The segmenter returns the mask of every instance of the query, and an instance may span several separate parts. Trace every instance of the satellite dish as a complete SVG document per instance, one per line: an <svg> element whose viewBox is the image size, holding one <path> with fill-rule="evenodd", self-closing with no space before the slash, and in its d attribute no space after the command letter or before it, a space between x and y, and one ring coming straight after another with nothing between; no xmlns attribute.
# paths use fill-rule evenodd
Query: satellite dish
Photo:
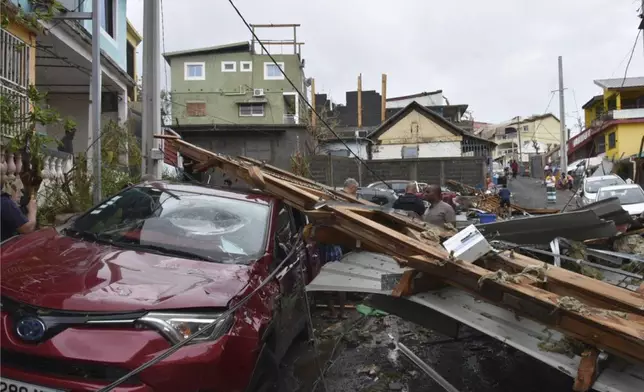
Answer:
<svg viewBox="0 0 644 392"><path fill-rule="evenodd" d="M312 84L312 78L307 78L306 77L305 82L306 87L310 87Z"/></svg>

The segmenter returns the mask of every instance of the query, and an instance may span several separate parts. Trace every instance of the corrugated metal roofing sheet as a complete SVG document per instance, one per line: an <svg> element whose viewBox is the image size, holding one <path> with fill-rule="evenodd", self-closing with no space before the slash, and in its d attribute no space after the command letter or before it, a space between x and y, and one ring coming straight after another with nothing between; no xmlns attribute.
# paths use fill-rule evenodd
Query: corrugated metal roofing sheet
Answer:
<svg viewBox="0 0 644 392"><path fill-rule="evenodd" d="M640 87L644 87L644 77L632 77L628 78L623 78L603 79L595 80L594 83L598 86L603 88L612 89L619 88Z"/></svg>
<svg viewBox="0 0 644 392"><path fill-rule="evenodd" d="M554 342L562 338L562 334L546 328L541 324L516 315L512 312L481 301L462 291L452 287L398 299L402 301L412 301L445 315L485 334L493 337L553 367L574 378L576 376L580 360L579 355L571 358L566 355L540 350L539 345L546 340ZM320 273L307 287L307 291L357 292L390 295L392 290L383 290L381 286L381 276L388 274L398 274L405 271L389 256L368 252L350 252L339 262L334 262L324 265ZM604 392L635 392L644 390L644 369L640 366L622 364L622 367L609 367L600 374L593 386L594 390Z"/></svg>

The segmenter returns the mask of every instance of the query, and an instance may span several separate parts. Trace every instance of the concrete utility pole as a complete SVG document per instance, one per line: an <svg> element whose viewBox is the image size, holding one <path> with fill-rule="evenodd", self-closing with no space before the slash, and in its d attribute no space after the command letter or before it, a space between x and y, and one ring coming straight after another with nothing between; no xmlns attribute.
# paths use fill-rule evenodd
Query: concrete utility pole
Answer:
<svg viewBox="0 0 644 392"><path fill-rule="evenodd" d="M518 148L519 158L517 163L518 163L520 168L523 169L522 151L522 147L521 132L522 132L521 127L520 117L521 116L517 117L517 128L518 144Z"/></svg>
<svg viewBox="0 0 644 392"><path fill-rule="evenodd" d="M101 33L101 13L100 0L92 0L92 71L90 91L92 124L93 150L93 175L96 180L93 192L93 200L96 205L102 200L101 151L101 114L102 82L101 49L100 41Z"/></svg>
<svg viewBox="0 0 644 392"><path fill-rule="evenodd" d="M563 65L562 56L558 56L558 61L559 85L559 96L560 118L560 163L561 169L565 174L567 171L567 135L565 117L564 85L563 78Z"/></svg>
<svg viewBox="0 0 644 392"><path fill-rule="evenodd" d="M145 40L143 50L143 92L142 151L143 155L142 166L142 173L153 175L157 179L161 179L162 171L163 153L160 148L161 141L154 138L154 134L162 134L161 123L160 73L160 5L159 1L144 1L144 34Z"/></svg>
<svg viewBox="0 0 644 392"><path fill-rule="evenodd" d="M357 109L358 113L357 114L358 118L357 123L358 128L362 128L362 77L361 73L358 77L358 81L357 102Z"/></svg>

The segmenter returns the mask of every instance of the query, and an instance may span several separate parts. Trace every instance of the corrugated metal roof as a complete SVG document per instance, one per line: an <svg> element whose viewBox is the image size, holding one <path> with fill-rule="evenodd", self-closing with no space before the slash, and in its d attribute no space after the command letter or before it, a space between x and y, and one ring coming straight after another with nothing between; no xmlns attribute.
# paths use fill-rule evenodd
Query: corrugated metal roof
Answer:
<svg viewBox="0 0 644 392"><path fill-rule="evenodd" d="M459 289L449 287L443 289L398 299L402 301L412 301L442 314L498 340L572 377L576 377L581 357L577 356L571 358L566 355L543 350L539 347L544 341L557 342L564 337L557 331L546 328L541 324L523 317L517 317L513 312L479 300ZM357 292L390 295L392 290L382 290L381 277L387 274L399 274L405 271L389 256L368 252L351 252L344 256L342 261L327 263L316 278L307 287L307 291ZM627 365L620 368L615 365L602 371L593 385L593 390L604 392L627 392L644 390L644 367L635 365Z"/></svg>
<svg viewBox="0 0 644 392"><path fill-rule="evenodd" d="M621 78L605 79L595 80L594 82L597 86L608 89L626 88L633 87L644 87L644 77L632 77L630 78Z"/></svg>

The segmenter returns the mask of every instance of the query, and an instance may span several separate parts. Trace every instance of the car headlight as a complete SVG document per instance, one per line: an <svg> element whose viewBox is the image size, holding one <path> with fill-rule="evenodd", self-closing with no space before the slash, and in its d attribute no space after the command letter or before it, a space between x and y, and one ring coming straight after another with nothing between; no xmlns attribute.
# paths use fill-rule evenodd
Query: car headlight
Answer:
<svg viewBox="0 0 644 392"><path fill-rule="evenodd" d="M157 330L167 338L174 344L178 343L188 338L219 319L216 325L206 332L193 339L190 344L216 340L229 331L233 324L234 320L233 314L227 314L222 317L222 313L216 314L199 314L150 312L138 320L141 323Z"/></svg>

